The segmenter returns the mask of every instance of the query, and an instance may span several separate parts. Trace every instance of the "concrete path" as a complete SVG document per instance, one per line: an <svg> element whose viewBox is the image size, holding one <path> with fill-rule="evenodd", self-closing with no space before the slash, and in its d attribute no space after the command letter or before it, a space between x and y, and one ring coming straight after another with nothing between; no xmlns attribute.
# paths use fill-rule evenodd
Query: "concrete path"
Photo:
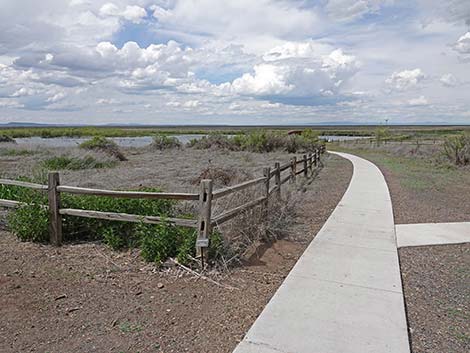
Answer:
<svg viewBox="0 0 470 353"><path fill-rule="evenodd" d="M352 155L337 153L353 162L354 168L353 178L346 193L328 220L309 246L235 351L240 353L409 353L409 345L391 202L389 192L383 176L377 167L368 161Z"/></svg>
<svg viewBox="0 0 470 353"><path fill-rule="evenodd" d="M463 222L461 223L439 223L417 224L396 225L396 229L397 243L398 247L434 245L454 244L470 242L470 222Z"/></svg>

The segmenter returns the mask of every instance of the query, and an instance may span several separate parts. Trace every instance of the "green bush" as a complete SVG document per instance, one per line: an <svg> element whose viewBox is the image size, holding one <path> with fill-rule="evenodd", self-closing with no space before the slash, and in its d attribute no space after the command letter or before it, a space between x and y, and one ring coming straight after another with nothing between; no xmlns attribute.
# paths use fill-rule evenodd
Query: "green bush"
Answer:
<svg viewBox="0 0 470 353"><path fill-rule="evenodd" d="M86 156L82 158L77 157L61 156L46 159L42 164L43 168L50 170L73 170L92 169L96 169L107 168L115 166L115 162L110 161L104 162L98 160L92 156Z"/></svg>
<svg viewBox="0 0 470 353"><path fill-rule="evenodd" d="M293 154L302 151L309 152L320 146L318 135L309 129L305 129L301 135L287 135L282 133L264 130L258 130L252 131L246 134L240 134L230 137L223 135L213 134L198 140L191 140L187 147L193 147L199 149L207 149L211 148L220 149L225 149L235 151L247 151L259 153L267 153L278 150L283 150Z"/></svg>
<svg viewBox="0 0 470 353"><path fill-rule="evenodd" d="M466 165L470 164L470 135L459 135L455 136L451 136L446 138L443 146L444 152L448 159L452 161L455 165L460 166Z"/></svg>
<svg viewBox="0 0 470 353"><path fill-rule="evenodd" d="M176 257L183 265L189 261L189 256L194 256L195 249L196 233L194 229L173 226L169 222L153 225L138 223L111 221L69 216L63 216L63 230L64 240L100 240L114 249L140 247L143 258L148 261L163 262L169 257ZM9 214L8 221L9 229L22 241L46 242L49 238L49 228L48 212L43 206L47 205L47 196L39 191L8 185L0 185L0 198L21 201L28 204L17 209ZM133 199L126 199L85 195L78 195L62 194L62 208L69 208L166 217L176 216L175 201L167 200ZM157 192L161 190L150 188L143 188L138 191Z"/></svg>
<svg viewBox="0 0 470 353"><path fill-rule="evenodd" d="M119 149L118 145L113 141L109 140L102 136L96 136L91 139L80 144L79 147L83 149L99 151L106 153L116 158L121 161L126 161L127 159Z"/></svg>
<svg viewBox="0 0 470 353"><path fill-rule="evenodd" d="M162 150L168 149L179 148L181 147L181 144L179 140L175 137L171 137L164 135L159 134L153 137L153 141L152 146L157 149Z"/></svg>
<svg viewBox="0 0 470 353"><path fill-rule="evenodd" d="M236 143L232 139L225 135L217 134L211 134L198 139L193 139L188 143L188 147L192 147L198 149L218 149L237 150L239 149Z"/></svg>
<svg viewBox="0 0 470 353"><path fill-rule="evenodd" d="M16 143L15 139L7 135L0 135L0 143Z"/></svg>
<svg viewBox="0 0 470 353"><path fill-rule="evenodd" d="M12 231L20 240L25 241L46 242L49 238L49 232L48 228L49 224L47 210L43 206L47 204L47 199L45 195L36 190L21 187L5 185L0 185L0 198L24 202L26 204L21 206L14 211L8 214L8 223L9 227Z"/></svg>

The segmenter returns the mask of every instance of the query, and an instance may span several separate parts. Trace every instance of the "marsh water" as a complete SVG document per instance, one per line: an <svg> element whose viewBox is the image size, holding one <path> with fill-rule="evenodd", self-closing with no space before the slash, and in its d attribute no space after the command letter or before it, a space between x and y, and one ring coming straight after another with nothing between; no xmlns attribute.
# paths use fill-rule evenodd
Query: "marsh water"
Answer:
<svg viewBox="0 0 470 353"><path fill-rule="evenodd" d="M25 138L17 138L15 139L18 145L37 147L74 147L80 145L81 143L90 139L90 137L56 137L52 138L30 137ZM153 140L153 136L142 136L138 137L111 137L110 140L112 140L118 145L122 147L132 147L136 148L143 147L150 145ZM320 139L328 141L344 141L370 138L362 136L346 136L327 135L323 136L320 136ZM171 135L178 139L183 145L194 139L199 139L208 135L198 134L182 134L180 135Z"/></svg>

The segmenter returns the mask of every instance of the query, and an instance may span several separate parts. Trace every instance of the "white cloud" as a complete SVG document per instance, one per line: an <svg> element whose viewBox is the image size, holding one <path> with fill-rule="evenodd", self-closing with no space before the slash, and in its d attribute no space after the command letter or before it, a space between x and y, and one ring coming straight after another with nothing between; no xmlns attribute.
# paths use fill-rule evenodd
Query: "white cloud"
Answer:
<svg viewBox="0 0 470 353"><path fill-rule="evenodd" d="M445 74L441 76L440 81L444 86L449 87L454 87L460 84L456 77L452 74Z"/></svg>
<svg viewBox="0 0 470 353"><path fill-rule="evenodd" d="M320 30L321 21L315 9L303 6L300 2L292 1L260 0L256 1L246 0L185 0L183 1L174 1L174 5L170 8L161 6L152 6L154 16L160 23L173 30L174 28L189 33L198 33L228 40L233 42L242 43L254 49L264 48L267 43L270 47L278 38L289 39L302 37Z"/></svg>
<svg viewBox="0 0 470 353"><path fill-rule="evenodd" d="M423 96L419 96L421 97L415 98L408 100L408 104L411 106L423 106L428 105L428 100Z"/></svg>
<svg viewBox="0 0 470 353"><path fill-rule="evenodd" d="M60 92L56 93L46 99L46 102L50 103L54 103L63 100L66 96L67 95L63 92Z"/></svg>
<svg viewBox="0 0 470 353"><path fill-rule="evenodd" d="M231 89L238 94L260 96L315 97L336 95L340 89L359 69L359 64L354 56L344 54L341 49L331 50L329 54L321 54L327 51L325 46L308 43L288 43L267 52L264 56L265 62L254 66L253 73L246 73L232 82Z"/></svg>
<svg viewBox="0 0 470 353"><path fill-rule="evenodd" d="M122 11L118 6L113 3L106 3L101 7L99 11L100 15L104 16L117 17L122 18L128 21L131 21L135 23L139 23L147 16L147 12L144 8L134 5L130 6L130 5L126 6Z"/></svg>
<svg viewBox="0 0 470 353"><path fill-rule="evenodd" d="M455 50L461 54L470 54L470 32L467 32L467 33L460 37L454 47Z"/></svg>
<svg viewBox="0 0 470 353"><path fill-rule="evenodd" d="M386 79L386 83L395 89L400 90L405 90L413 88L417 86L421 82L425 79L425 75L421 69L417 68L418 69L399 71L401 72L394 72L390 77Z"/></svg>

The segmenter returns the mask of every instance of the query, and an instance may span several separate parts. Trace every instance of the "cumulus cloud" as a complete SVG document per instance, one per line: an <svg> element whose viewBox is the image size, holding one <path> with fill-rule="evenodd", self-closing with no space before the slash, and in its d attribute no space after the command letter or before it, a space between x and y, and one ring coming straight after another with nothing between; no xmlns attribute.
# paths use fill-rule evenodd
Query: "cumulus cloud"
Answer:
<svg viewBox="0 0 470 353"><path fill-rule="evenodd" d="M265 62L254 66L253 73L246 73L231 83L231 89L235 92L242 95L265 96L306 97L331 96L336 95L345 84L358 70L360 65L354 56L345 54L341 49L330 50L329 54L321 54L328 51L326 46L309 43L288 43L267 52L263 57Z"/></svg>
<svg viewBox="0 0 470 353"><path fill-rule="evenodd" d="M101 7L99 11L100 15L104 16L108 16L121 18L135 23L139 23L147 16L147 12L144 8L134 5L131 6L129 5L122 9L113 3L106 3Z"/></svg>
<svg viewBox="0 0 470 353"><path fill-rule="evenodd" d="M394 89L399 90L405 90L410 89L415 87L424 80L426 76L420 68L417 68L412 70L406 70L398 72L394 72L390 77L385 80L387 84Z"/></svg>

